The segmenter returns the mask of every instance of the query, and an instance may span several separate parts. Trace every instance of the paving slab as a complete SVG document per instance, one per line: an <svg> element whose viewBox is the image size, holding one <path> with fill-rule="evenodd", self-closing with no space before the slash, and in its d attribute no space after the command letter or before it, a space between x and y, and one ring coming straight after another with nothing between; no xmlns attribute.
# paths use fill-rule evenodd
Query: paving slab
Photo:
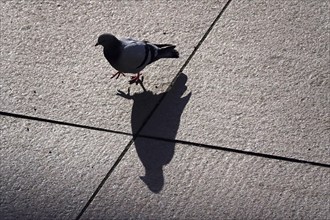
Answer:
<svg viewBox="0 0 330 220"><path fill-rule="evenodd" d="M329 1L232 1L229 6L184 71L187 78L185 93L176 92L166 98L142 132L143 135L201 143L218 146L313 161L330 164L330 120L330 88L330 71L329 26ZM166 125L175 121L177 127L174 133L169 132ZM188 104L181 98L190 96ZM184 109L175 107L184 103Z"/></svg>
<svg viewBox="0 0 330 220"><path fill-rule="evenodd" d="M329 169L327 168L287 162L262 158L179 144L163 141L142 138L138 138L135 142L135 146L127 154L83 215L81 219L323 219L330 219L329 194Z"/></svg>
<svg viewBox="0 0 330 220"><path fill-rule="evenodd" d="M89 125L130 132L130 119L132 100L127 100L115 95L118 89L128 92L128 78L123 78L116 80L111 80L111 75L115 72L103 56L101 47L94 47L98 36L103 33L110 32L119 37L130 37L160 43L169 43L176 44L181 55L181 59L170 59L160 61L145 69L145 87L155 93L160 93L164 91L214 19L225 1L211 1L205 0L192 3L188 1L183 2L173 1L94 1L70 2L61 0L56 2L24 1L20 2L12 1L1 2L1 59L0 63L1 73L0 79L1 91L0 110L4 111ZM140 87L133 85L131 89L131 93L143 91Z"/></svg>
<svg viewBox="0 0 330 220"><path fill-rule="evenodd" d="M0 219L73 219L80 211L104 177L129 141L131 137L127 136L64 126L0 116L0 173L1 177L0 186Z"/></svg>

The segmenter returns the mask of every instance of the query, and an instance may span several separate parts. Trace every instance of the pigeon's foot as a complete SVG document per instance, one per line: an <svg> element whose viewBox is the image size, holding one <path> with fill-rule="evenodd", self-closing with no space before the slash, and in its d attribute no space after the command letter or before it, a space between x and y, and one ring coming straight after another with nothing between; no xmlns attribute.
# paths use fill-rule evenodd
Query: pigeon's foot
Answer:
<svg viewBox="0 0 330 220"><path fill-rule="evenodd" d="M130 85L131 84L135 83L137 86L137 84L141 84L143 81L143 77L141 73L137 73L136 75L131 77L131 80L129 80ZM141 79L140 78L141 75Z"/></svg>
<svg viewBox="0 0 330 220"><path fill-rule="evenodd" d="M126 76L125 75L123 72L118 72L114 74L113 74L111 78L111 79L115 77L117 78L115 79L118 79L120 75Z"/></svg>
<svg viewBox="0 0 330 220"><path fill-rule="evenodd" d="M135 83L136 85L140 84L142 88L145 92L147 91L144 86L143 83L143 77L141 73L137 73L136 76L132 76L130 81L128 82L131 84ZM140 75L141 77L141 78L140 80Z"/></svg>

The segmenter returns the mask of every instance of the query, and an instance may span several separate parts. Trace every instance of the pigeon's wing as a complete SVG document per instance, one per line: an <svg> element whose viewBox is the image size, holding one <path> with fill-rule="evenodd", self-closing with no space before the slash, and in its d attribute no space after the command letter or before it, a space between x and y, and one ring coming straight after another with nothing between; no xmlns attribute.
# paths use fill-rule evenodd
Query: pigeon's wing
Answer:
<svg viewBox="0 0 330 220"><path fill-rule="evenodd" d="M118 67L120 71L128 73L137 73L141 71L141 70L145 68L145 66L154 61L152 60L157 56L157 52L158 48L152 45L146 43L142 41L137 41L133 39L129 38L123 38L125 39L121 39L122 43L121 55L120 56L118 60Z"/></svg>

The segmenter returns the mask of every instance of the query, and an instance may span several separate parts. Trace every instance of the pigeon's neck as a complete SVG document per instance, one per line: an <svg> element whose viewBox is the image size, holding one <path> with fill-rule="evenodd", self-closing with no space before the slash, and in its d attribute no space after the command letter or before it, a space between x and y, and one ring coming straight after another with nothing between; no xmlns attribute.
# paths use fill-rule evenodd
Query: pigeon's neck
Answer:
<svg viewBox="0 0 330 220"><path fill-rule="evenodd" d="M116 60L117 60L120 55L121 47L121 45L120 40L119 42L114 44L108 45L104 45L104 47L103 51L105 56L108 60L110 63Z"/></svg>

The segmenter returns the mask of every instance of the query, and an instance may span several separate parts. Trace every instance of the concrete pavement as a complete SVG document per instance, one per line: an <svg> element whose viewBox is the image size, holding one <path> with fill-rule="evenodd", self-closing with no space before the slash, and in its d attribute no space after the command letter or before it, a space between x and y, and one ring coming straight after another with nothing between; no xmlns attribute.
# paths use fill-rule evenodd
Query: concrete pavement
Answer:
<svg viewBox="0 0 330 220"><path fill-rule="evenodd" d="M1 185L0 219L310 219L330 219L329 82L329 1L252 1L169 1L41 2L37 1L21 2L1 1L1 20L0 135ZM146 93L139 86L131 86L131 93L127 94L128 78L110 79L112 69L104 58L101 49L93 47L99 34L106 32L148 40L155 42L177 44L181 59L159 61L144 70ZM117 89L125 92L118 95Z"/></svg>

